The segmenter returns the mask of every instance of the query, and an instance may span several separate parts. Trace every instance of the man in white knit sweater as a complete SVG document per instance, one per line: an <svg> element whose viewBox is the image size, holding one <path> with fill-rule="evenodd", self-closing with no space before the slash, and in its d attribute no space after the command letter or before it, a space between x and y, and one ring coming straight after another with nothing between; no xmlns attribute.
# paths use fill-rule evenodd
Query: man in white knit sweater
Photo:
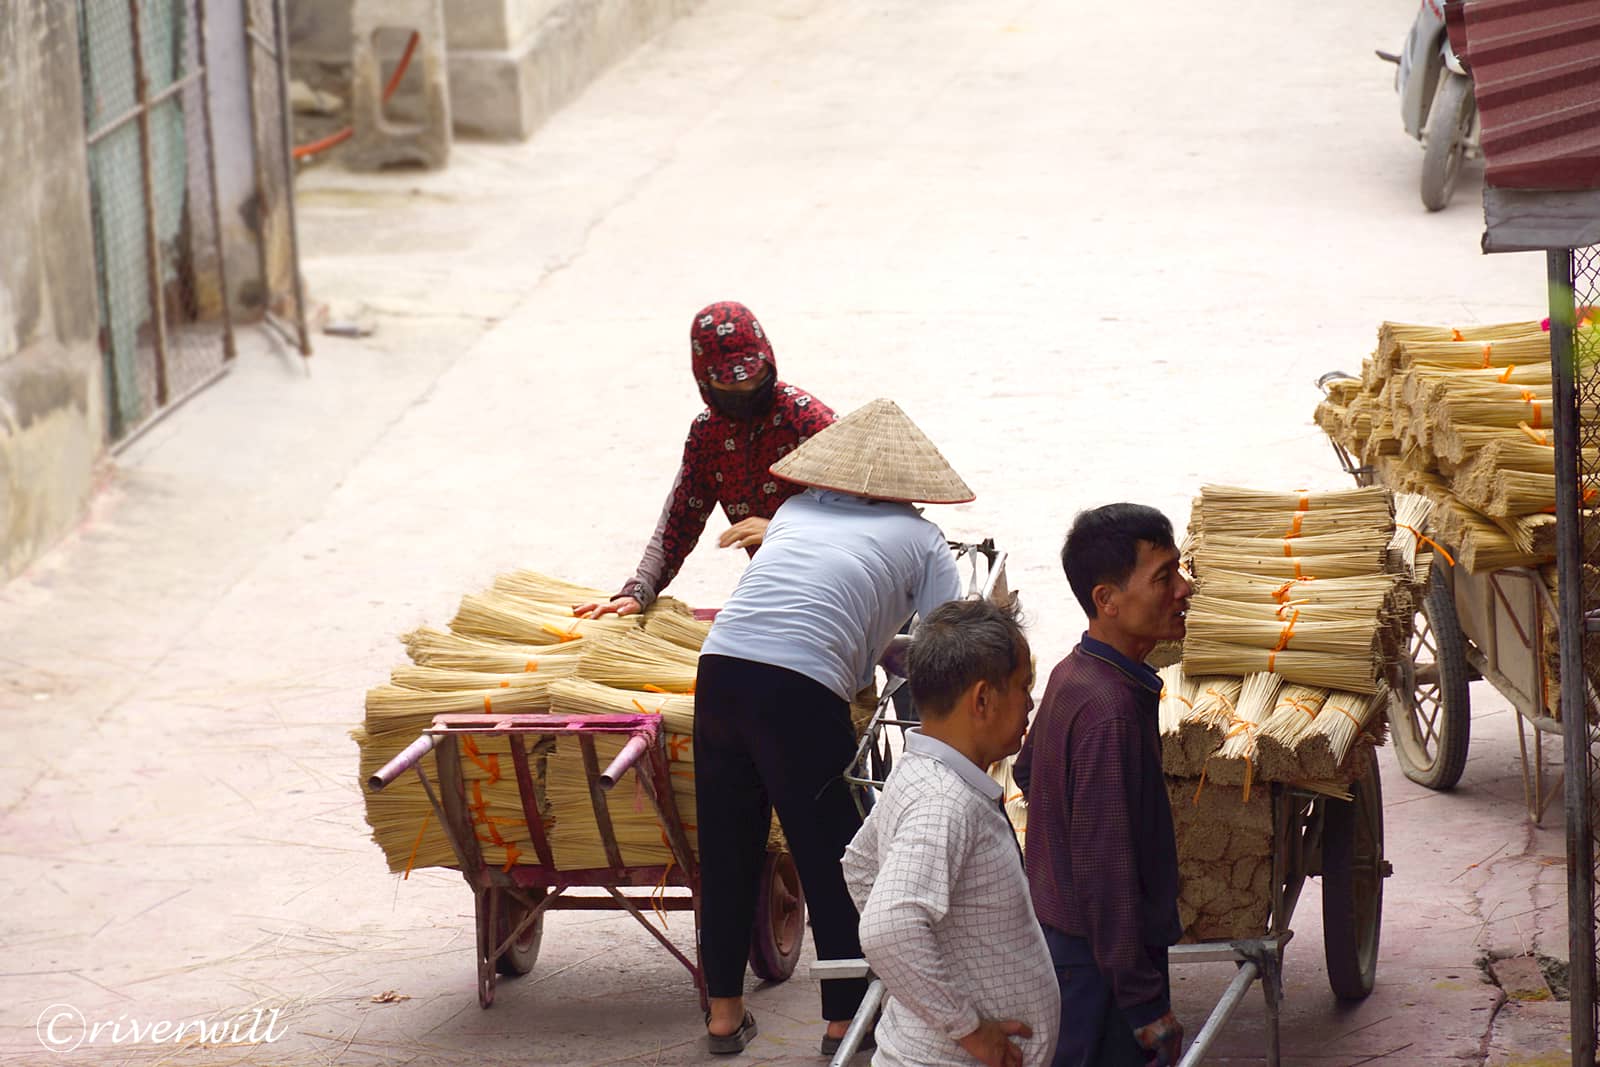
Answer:
<svg viewBox="0 0 1600 1067"><path fill-rule="evenodd" d="M945 603L920 625L908 655L908 676L923 725L907 733L904 753L877 804L845 853L842 868L859 911L863 953L889 992L878 1029L874 1067L971 1067L1041 1067L1051 1061L1059 1024L1059 992L1050 956L1031 904L1021 855L997 785L984 769L1019 749L1032 705L1032 657L1013 608L981 600Z"/></svg>

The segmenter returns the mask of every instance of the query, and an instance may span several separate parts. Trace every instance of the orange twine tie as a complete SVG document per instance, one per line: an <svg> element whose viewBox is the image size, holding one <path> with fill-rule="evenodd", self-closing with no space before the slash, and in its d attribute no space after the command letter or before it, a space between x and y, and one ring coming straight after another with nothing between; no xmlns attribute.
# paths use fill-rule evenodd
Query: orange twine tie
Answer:
<svg viewBox="0 0 1600 1067"><path fill-rule="evenodd" d="M1313 718L1317 715L1317 710L1308 706L1303 702L1298 699L1292 698L1286 698L1278 704L1278 708L1289 707L1302 712Z"/></svg>
<svg viewBox="0 0 1600 1067"><path fill-rule="evenodd" d="M1541 431L1537 431L1532 428L1525 422L1520 422L1517 427L1531 440L1537 444L1550 447L1553 443L1549 440L1548 435Z"/></svg>
<svg viewBox="0 0 1600 1067"><path fill-rule="evenodd" d="M1444 546L1423 534L1420 530L1407 524L1397 523L1397 527L1411 532L1420 543L1425 543L1441 554L1448 564L1453 567L1457 562Z"/></svg>
<svg viewBox="0 0 1600 1067"><path fill-rule="evenodd" d="M558 638L560 642L564 643L581 639L582 635L575 632L577 624L575 621L571 630L563 630L549 623L540 624L542 630Z"/></svg>
<svg viewBox="0 0 1600 1067"><path fill-rule="evenodd" d="M1482 366L1486 369L1492 366L1491 358L1492 348L1492 342L1487 342L1483 344L1483 362Z"/></svg>
<svg viewBox="0 0 1600 1067"><path fill-rule="evenodd" d="M415 840L409 854L402 880L408 880L413 867L424 835L431 819L432 812L431 808L424 815Z"/></svg>
<svg viewBox="0 0 1600 1067"><path fill-rule="evenodd" d="M1341 705L1328 705L1329 708L1342 714L1354 724L1358 731L1363 728L1362 722L1347 708Z"/></svg>
<svg viewBox="0 0 1600 1067"><path fill-rule="evenodd" d="M1507 366L1504 372L1498 376L1498 381L1502 383L1508 383L1517 365L1513 364Z"/></svg>
<svg viewBox="0 0 1600 1067"><path fill-rule="evenodd" d="M1278 653L1287 649L1300 613L1297 609L1291 617L1288 623L1283 629L1275 647L1269 652L1267 669L1270 673L1275 670L1275 658Z"/></svg>
<svg viewBox="0 0 1600 1067"><path fill-rule="evenodd" d="M1454 341L1460 342L1465 340L1460 330L1456 328L1452 328L1451 333L1453 342Z"/></svg>
<svg viewBox="0 0 1600 1067"><path fill-rule="evenodd" d="M1521 399L1530 405L1532 412L1532 428L1537 429L1542 427L1541 410L1540 405L1536 398L1534 393L1528 390L1523 390L1521 394Z"/></svg>
<svg viewBox="0 0 1600 1067"><path fill-rule="evenodd" d="M497 754L491 754L485 759L471 736L466 736L464 745L468 758L488 775L488 783L492 785L501 781L501 774Z"/></svg>

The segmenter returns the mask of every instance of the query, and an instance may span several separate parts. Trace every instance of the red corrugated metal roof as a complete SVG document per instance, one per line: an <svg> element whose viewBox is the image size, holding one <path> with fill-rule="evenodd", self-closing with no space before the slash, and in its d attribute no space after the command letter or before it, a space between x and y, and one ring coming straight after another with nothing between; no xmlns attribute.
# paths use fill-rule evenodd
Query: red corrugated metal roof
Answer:
<svg viewBox="0 0 1600 1067"><path fill-rule="evenodd" d="M1573 190L1600 189L1600 0L1452 0L1446 13L1453 45L1470 67L1480 117L1487 184L1508 189Z"/></svg>

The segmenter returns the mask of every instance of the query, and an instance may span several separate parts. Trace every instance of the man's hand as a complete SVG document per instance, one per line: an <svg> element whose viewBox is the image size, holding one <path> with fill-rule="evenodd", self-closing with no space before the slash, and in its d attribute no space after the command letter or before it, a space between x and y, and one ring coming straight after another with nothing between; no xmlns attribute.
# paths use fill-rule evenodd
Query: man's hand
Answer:
<svg viewBox="0 0 1600 1067"><path fill-rule="evenodd" d="M613 613L621 617L637 614L642 610L642 606L636 598L629 596L620 596L605 604L592 603L575 606L572 611L577 618L596 619Z"/></svg>
<svg viewBox="0 0 1600 1067"><path fill-rule="evenodd" d="M1180 1058L1183 1035L1183 1028L1170 1009L1161 1017L1134 1032L1135 1039L1142 1048L1157 1055L1156 1063L1162 1067L1175 1067Z"/></svg>
<svg viewBox="0 0 1600 1067"><path fill-rule="evenodd" d="M1016 1020L981 1020L977 1029L959 1040L960 1047L988 1067L1022 1067L1023 1057L1021 1049L1009 1039L1012 1035L1031 1039L1032 1029L1024 1023Z"/></svg>
<svg viewBox="0 0 1600 1067"><path fill-rule="evenodd" d="M755 548L761 545L770 520L758 517L750 517L741 520L722 533L718 540L719 547L725 548L730 547Z"/></svg>

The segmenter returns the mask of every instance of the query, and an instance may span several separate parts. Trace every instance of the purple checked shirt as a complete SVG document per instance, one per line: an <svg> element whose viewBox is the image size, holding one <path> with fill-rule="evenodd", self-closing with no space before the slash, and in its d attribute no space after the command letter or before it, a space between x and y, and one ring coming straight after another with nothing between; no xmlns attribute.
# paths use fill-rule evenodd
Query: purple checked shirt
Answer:
<svg viewBox="0 0 1600 1067"><path fill-rule="evenodd" d="M1157 717L1161 681L1152 669L1087 636L1052 672L1039 711L1016 764L1014 776L1028 799L1027 870L1035 910L1041 923L1065 934L1086 938L1119 1006L1136 1027L1156 1018L1170 1009L1162 978L1143 948L1174 945L1182 933L1177 911L1178 867L1172 816L1163 776Z"/></svg>

